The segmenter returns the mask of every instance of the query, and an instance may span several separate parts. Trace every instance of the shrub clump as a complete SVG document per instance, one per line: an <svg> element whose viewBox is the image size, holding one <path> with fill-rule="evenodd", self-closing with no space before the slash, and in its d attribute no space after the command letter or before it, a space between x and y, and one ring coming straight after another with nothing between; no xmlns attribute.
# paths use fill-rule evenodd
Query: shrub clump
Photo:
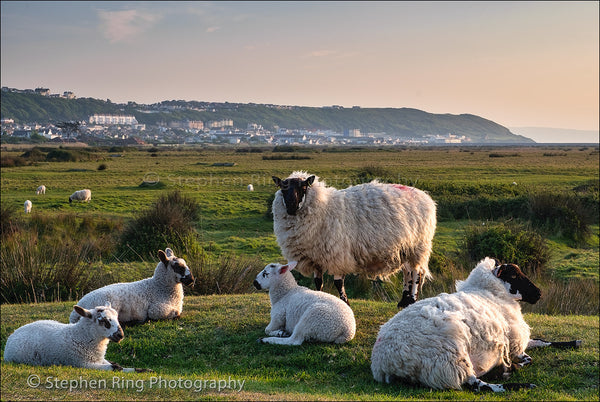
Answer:
<svg viewBox="0 0 600 402"><path fill-rule="evenodd" d="M130 222L123 233L121 244L121 257L132 259L154 259L157 251L166 247L170 247L176 250L188 249L195 241L196 234L194 224L199 215L199 206L196 201L176 190L170 193L160 196L156 202L146 210L142 211L137 218Z"/></svg>
<svg viewBox="0 0 600 402"><path fill-rule="evenodd" d="M543 238L536 232L529 230L522 226L516 225L497 224L492 226L471 226L465 229L465 235L463 249L471 266L487 256L495 258L505 263L515 263L528 274L539 274L549 259L550 251Z"/></svg>
<svg viewBox="0 0 600 402"><path fill-rule="evenodd" d="M571 242L573 246L584 244L591 235L591 230L588 224L591 220L589 210L583 202L576 196L569 194L556 194L545 193L531 196L529 200L529 205L532 224L547 232L562 236Z"/></svg>

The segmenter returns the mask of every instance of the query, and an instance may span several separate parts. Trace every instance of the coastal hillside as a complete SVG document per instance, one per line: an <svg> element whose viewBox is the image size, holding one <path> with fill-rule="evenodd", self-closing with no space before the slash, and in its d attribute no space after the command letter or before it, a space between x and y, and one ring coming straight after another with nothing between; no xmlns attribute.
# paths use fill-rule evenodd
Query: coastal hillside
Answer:
<svg viewBox="0 0 600 402"><path fill-rule="evenodd" d="M245 128L250 124L262 125L265 129L275 131L275 128L332 130L341 133L351 130L359 130L364 134L384 135L401 138L420 138L439 135L444 136L451 134L459 137L464 136L474 143L535 143L530 138L512 133L509 129L490 120L471 114L434 114L411 108L345 108L337 106L321 107L287 106L262 104L220 103L174 100L148 105L131 102L120 104L105 100L86 98L71 99L45 96L39 94L3 90L1 96L1 117L11 119L18 123L36 122L41 124L68 121L87 121L92 114L123 114L135 116L139 123L148 125L165 124L176 121L202 121L206 123L211 121L232 120L235 127Z"/></svg>

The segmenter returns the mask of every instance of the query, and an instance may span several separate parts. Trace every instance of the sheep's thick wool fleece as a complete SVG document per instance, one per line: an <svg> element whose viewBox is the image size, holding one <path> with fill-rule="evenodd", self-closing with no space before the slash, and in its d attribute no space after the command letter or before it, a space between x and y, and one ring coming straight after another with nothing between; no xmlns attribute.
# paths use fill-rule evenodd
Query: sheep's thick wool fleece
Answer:
<svg viewBox="0 0 600 402"><path fill-rule="evenodd" d="M375 380L382 382L395 378L399 378L438 389L460 389L472 372L478 377L500 364L507 364L525 351L530 335L530 328L524 320L518 302L512 299L500 280L493 275L490 267L480 264L465 281L457 281L458 292L451 294L443 293L435 297L424 299L405 308L382 326L372 352L371 367Z"/></svg>
<svg viewBox="0 0 600 402"><path fill-rule="evenodd" d="M182 284L175 282L172 276L168 275L163 263L159 262L155 269L153 277L134 282L119 283L111 284L95 290L85 295L78 303L82 307L90 309L109 301L114 309L118 311L120 322L143 322L149 319L154 320L167 318L170 313L175 312L182 313L184 293ZM75 322L79 321L79 315L75 312L71 312L70 322Z"/></svg>
<svg viewBox="0 0 600 402"><path fill-rule="evenodd" d="M296 216L287 213L281 190L277 191L273 203L274 231L283 255L288 261L298 261L297 270L304 275L311 275L315 270L335 275L364 272L371 277L387 277L399 271L402 263L409 262L413 267L418 266L425 278L430 276L427 265L436 224L436 207L434 201L425 192L412 187L380 183L376 181L339 190L328 186L317 177L307 190ZM306 179L311 175L302 171L295 171L288 178Z"/></svg>
<svg viewBox="0 0 600 402"><path fill-rule="evenodd" d="M41 320L20 327L10 336L5 349L4 360L35 365L47 366L60 364L78 367L85 367L90 363L102 363L109 343L109 338L98 340L90 333L89 327L86 323L70 324L64 324L51 320Z"/></svg>

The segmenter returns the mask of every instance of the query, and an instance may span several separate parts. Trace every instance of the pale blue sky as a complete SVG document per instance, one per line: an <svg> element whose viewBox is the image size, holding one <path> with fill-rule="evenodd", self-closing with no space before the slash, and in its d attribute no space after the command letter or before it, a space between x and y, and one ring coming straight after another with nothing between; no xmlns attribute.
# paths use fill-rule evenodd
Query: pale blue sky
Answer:
<svg viewBox="0 0 600 402"><path fill-rule="evenodd" d="M339 2L252 2L159 2L1 1L1 86L20 88L48 87L54 94L72 90L78 97L109 98L114 102L150 103L174 99L223 102L262 103L315 106L410 107L434 113L473 113L508 127L531 126L599 130L599 1L467 2Z"/></svg>

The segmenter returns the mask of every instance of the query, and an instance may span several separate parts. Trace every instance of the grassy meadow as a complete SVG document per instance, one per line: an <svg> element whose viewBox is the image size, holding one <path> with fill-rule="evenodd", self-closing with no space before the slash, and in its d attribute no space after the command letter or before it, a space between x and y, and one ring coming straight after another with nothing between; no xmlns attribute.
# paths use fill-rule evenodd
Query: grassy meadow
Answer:
<svg viewBox="0 0 600 402"><path fill-rule="evenodd" d="M139 248L135 240L152 237L161 249L172 246L177 255L185 258L197 279L196 288L187 290L183 317L179 320L126 327L124 341L109 346L107 358L124 366L151 368L154 373L116 374L130 388L112 382L115 374L61 367L38 368L2 363L2 399L113 399L320 399L583 400L598 399L598 318L599 248L598 201L599 159L598 146L538 146L534 147L335 148L331 149L291 148L277 149L174 147L72 150L75 161L55 162L24 156L27 149L2 149L1 192L2 216L1 281L2 299L1 338L2 354L7 337L18 327L37 319L55 319L65 323L75 301L89 290L118 281L132 281L151 276L158 260L156 251ZM306 170L334 187L343 188L376 178L426 189L438 204L438 225L430 264L435 280L424 285L422 297L453 291L454 280L466 277L481 252L523 259L543 248L527 273L543 290L542 300L534 306L523 306L534 336L555 340L584 339L584 346L578 350L533 350L534 364L515 374L511 381L534 382L539 388L499 396L458 391L436 392L403 384L385 385L375 383L370 373L370 350L380 325L393 316L401 290L401 275L386 283L372 282L360 276L347 277L346 286L358 323L356 340L341 346L310 344L295 348L256 344L269 320L268 296L251 291L252 278L269 262L282 261L267 210L276 188L270 176L285 177L294 170ZM126 240L123 235L159 198L176 191L199 208L188 232L167 238L165 234L139 231ZM58 386L30 388L25 384L32 373L40 378L107 380L104 390L79 384L72 390ZM185 385L197 380L230 378L246 381L241 392L210 388L210 381L198 392ZM493 231L503 242L479 250L471 247L468 239L481 239ZM67 203L72 191L91 188L91 203ZM33 201L32 214L23 214L23 201ZM168 380L166 387L149 386L158 377ZM335 293L332 278L325 277L327 291ZM45 195L34 194L40 183L48 187ZM312 287L310 279L298 277L299 282Z"/></svg>

